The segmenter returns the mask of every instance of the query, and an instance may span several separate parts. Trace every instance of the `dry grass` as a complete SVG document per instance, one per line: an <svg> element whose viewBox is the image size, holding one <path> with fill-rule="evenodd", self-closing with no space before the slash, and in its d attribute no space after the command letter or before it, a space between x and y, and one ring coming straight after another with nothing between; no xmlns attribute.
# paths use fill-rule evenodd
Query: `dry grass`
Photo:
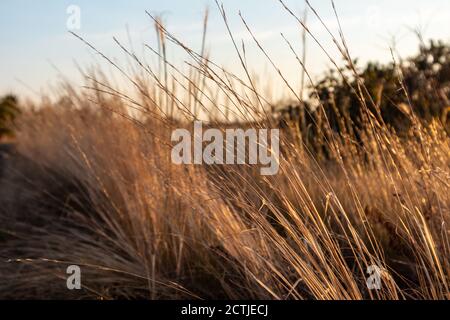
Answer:
<svg viewBox="0 0 450 320"><path fill-rule="evenodd" d="M0 196L0 297L5 298L75 298L108 299L120 298L177 299L189 298L272 299L448 299L450 282L450 207L449 177L450 149L448 135L437 120L426 127L410 114L413 125L408 139L402 138L378 120L376 106L366 94L363 82L355 89L367 115L365 128L359 133L360 143L351 134L336 134L323 122L316 138L329 152L327 159L320 158L303 141L297 125L290 123L283 131L279 174L272 177L261 177L258 169L250 166L175 166L170 161L171 129L187 125L200 114L207 115L211 125L222 128L229 126L223 120L242 120L242 126L271 127L278 124L269 114L271 104L264 96L248 70L245 52L235 46L246 75L244 80L210 61L203 50L200 55L180 42L154 18L162 49L152 51L161 58L159 73L124 48L140 70L133 76L119 70L137 90L136 97L116 91L97 75L86 76L89 88L79 93L68 86L57 103L42 103L39 109L24 111L18 123L15 151L4 160ZM192 60L189 73L185 73L165 59L167 42L184 50ZM75 293L67 290L65 269L70 264L81 265L83 290ZM369 291L366 286L367 267L374 264L384 268L381 291ZM343 38L335 41L345 58L351 61ZM227 24L225 9L218 7Z"/></svg>

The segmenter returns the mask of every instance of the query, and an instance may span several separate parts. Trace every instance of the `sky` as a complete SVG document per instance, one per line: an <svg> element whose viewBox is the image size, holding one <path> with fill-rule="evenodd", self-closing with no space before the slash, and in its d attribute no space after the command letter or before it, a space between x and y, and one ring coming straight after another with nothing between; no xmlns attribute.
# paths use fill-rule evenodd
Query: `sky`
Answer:
<svg viewBox="0 0 450 320"><path fill-rule="evenodd" d="M110 69L99 56L68 32L68 27L87 40L103 53L121 63L127 63L124 54L113 41L113 36L150 60L155 58L142 45L156 46L156 39L152 22L144 11L161 15L168 30L193 49L200 50L203 13L208 6L210 13L207 41L207 48L213 61L237 73L241 72L236 54L214 0L69 0L0 0L0 95L11 93L33 97L49 92L63 76L77 85L82 86L77 69L77 64L86 67L96 63ZM334 0L351 54L362 61L375 60L386 62L391 59L389 47L395 37L398 52L402 57L412 55L417 51L418 41L409 28L420 27L426 39L450 40L450 0ZM298 64L280 34L284 34L294 45L295 50L301 51L301 32L297 23L277 0L222 0L232 30L237 41L245 43L247 59L251 69L262 77L267 77L267 84L279 82L271 66L254 44L238 15L240 11L255 35L288 79L294 83L298 82L300 71ZM332 65L310 37L307 43L307 68L315 78ZM337 23L329 0L309 0L312 5L332 32L337 33ZM334 57L339 57L328 34L310 11L308 18L308 25L315 36ZM305 7L304 1L285 0L286 4L300 16ZM169 47L168 54L171 61L182 64L184 57L174 48ZM79 8L79 20L76 12L72 8Z"/></svg>

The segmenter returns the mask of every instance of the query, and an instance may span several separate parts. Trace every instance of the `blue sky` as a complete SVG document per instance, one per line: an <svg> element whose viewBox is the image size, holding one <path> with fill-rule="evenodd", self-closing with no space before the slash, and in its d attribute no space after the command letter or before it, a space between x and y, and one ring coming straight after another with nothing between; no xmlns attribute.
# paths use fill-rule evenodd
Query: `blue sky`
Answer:
<svg viewBox="0 0 450 320"><path fill-rule="evenodd" d="M0 5L0 94L11 92L33 96L40 92L46 92L57 82L59 71L80 85L74 61L84 66L96 63L102 64L101 60L78 40L68 34L66 23L69 16L66 11L70 5L77 5L81 10L81 29L75 31L103 52L119 61L125 61L122 53L112 41L114 35L127 44L129 33L136 52L145 54L141 44L156 45L153 27L144 10L162 14L169 30L195 49L200 46L203 11L208 6L211 12L208 36L208 48L214 60L237 72L238 65L235 54L213 0L117 0L113 1L103 0L1 0ZM450 41L450 0L364 0L335 0L351 53L365 61L369 59L387 61L390 57L388 46L390 36L398 37L398 49L403 56L412 55L417 47L417 40L407 28L422 25L426 37ZM265 59L252 43L237 15L239 9L257 37L290 80L298 81L298 66L280 36L281 31L300 49L300 32L297 24L281 6L277 0L223 0L233 32L237 39L243 39L246 44L248 58L254 71L276 82ZM308 52L308 68L313 75L319 75L329 64L318 48L309 41ZM337 31L330 0L310 0L312 4L332 30ZM310 13L309 24L313 32L333 54L337 56L327 34ZM294 12L301 12L305 6L303 1L285 0ZM181 60L174 49L169 51L172 59Z"/></svg>

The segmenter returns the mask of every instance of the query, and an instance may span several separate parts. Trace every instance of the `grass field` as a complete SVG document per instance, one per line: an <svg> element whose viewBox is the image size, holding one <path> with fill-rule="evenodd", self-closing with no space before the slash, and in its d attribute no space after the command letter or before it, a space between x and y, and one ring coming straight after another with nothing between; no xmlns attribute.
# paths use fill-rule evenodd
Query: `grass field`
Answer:
<svg viewBox="0 0 450 320"><path fill-rule="evenodd" d="M329 103L321 99L314 110L307 108L299 92L281 75L280 79L294 98L293 108L284 109L266 97L248 70L245 52L236 44L236 50L245 74L241 78L211 61L206 52L190 49L173 36L155 17L155 28L160 38L160 49L151 49L160 60L160 69L155 71L130 50L117 41L132 62L133 71L120 66L77 34L80 45L86 45L128 81L132 89L124 92L115 88L98 69L85 73L86 87L80 90L67 84L61 87L57 101L44 100L35 106L24 105L14 125L15 136L11 146L2 146L0 192L0 298L136 299L450 299L450 293L450 142L445 120L434 116L425 121L418 115L399 66L395 77L396 93L412 103L403 105L401 116L410 125L401 132L386 122L380 107L384 101L383 91L377 96L357 72L342 36L333 39L343 57L329 58L348 62L347 74L343 74L358 105L358 125L347 114L337 113L330 120ZM261 176L256 165L174 165L171 161L171 132L177 128L189 128L199 116L209 125L223 130L229 127L252 128L281 128L280 170L275 176ZM192 60L186 72L167 60L166 49L169 44L183 50ZM69 291L66 286L66 267L77 264L82 270L82 291ZM369 266L377 266L381 272L381 290L368 290L367 283ZM320 96L316 84L310 83L311 97ZM277 70L277 64L267 55L269 63ZM302 25L302 18L282 7L295 17ZM309 82L309 72L304 70L305 82ZM226 23L226 12L218 5Z"/></svg>

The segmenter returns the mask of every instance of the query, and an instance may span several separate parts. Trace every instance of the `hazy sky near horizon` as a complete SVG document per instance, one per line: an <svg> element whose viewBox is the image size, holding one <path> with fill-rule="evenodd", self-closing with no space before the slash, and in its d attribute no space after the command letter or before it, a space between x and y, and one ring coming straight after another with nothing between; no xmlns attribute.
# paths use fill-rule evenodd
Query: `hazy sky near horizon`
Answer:
<svg viewBox="0 0 450 320"><path fill-rule="evenodd" d="M100 51L122 63L127 64L123 53L111 39L114 35L128 47L130 37L133 48L148 59L154 59L149 51L144 49L143 43L156 47L156 39L152 23L145 11L162 15L167 28L188 45L199 50L201 39L203 13L206 7L210 7L210 18L207 39L207 47L214 61L239 73L239 63L214 0L118 0L114 1L102 0L1 0L0 5L0 95L11 92L32 96L50 90L62 73L81 87L75 61L82 66L98 63L105 66L100 58L76 38L67 32L68 7L73 4L80 8L80 29L75 32L97 47ZM417 49L417 39L407 27L421 26L427 39L450 40L450 0L335 0L336 5L351 53L363 61L372 60L386 61L390 59L389 42L393 35L397 40L398 51L403 56L413 55ZM280 31L295 44L295 49L300 51L301 47L299 26L277 0L222 0L234 35L239 42L244 41L248 60L252 70L261 75L270 75L271 81L278 81L261 52L254 45L238 16L239 9L253 32L289 79L296 83L300 73L294 57L281 37ZM313 75L318 75L331 65L309 38L307 66ZM309 0L327 24L337 35L336 23L330 0ZM312 32L334 56L338 56L327 33L316 18L310 12L308 22ZM304 1L285 0L286 4L295 12L300 14L305 7ZM181 64L184 58L173 48L169 48L169 57Z"/></svg>

